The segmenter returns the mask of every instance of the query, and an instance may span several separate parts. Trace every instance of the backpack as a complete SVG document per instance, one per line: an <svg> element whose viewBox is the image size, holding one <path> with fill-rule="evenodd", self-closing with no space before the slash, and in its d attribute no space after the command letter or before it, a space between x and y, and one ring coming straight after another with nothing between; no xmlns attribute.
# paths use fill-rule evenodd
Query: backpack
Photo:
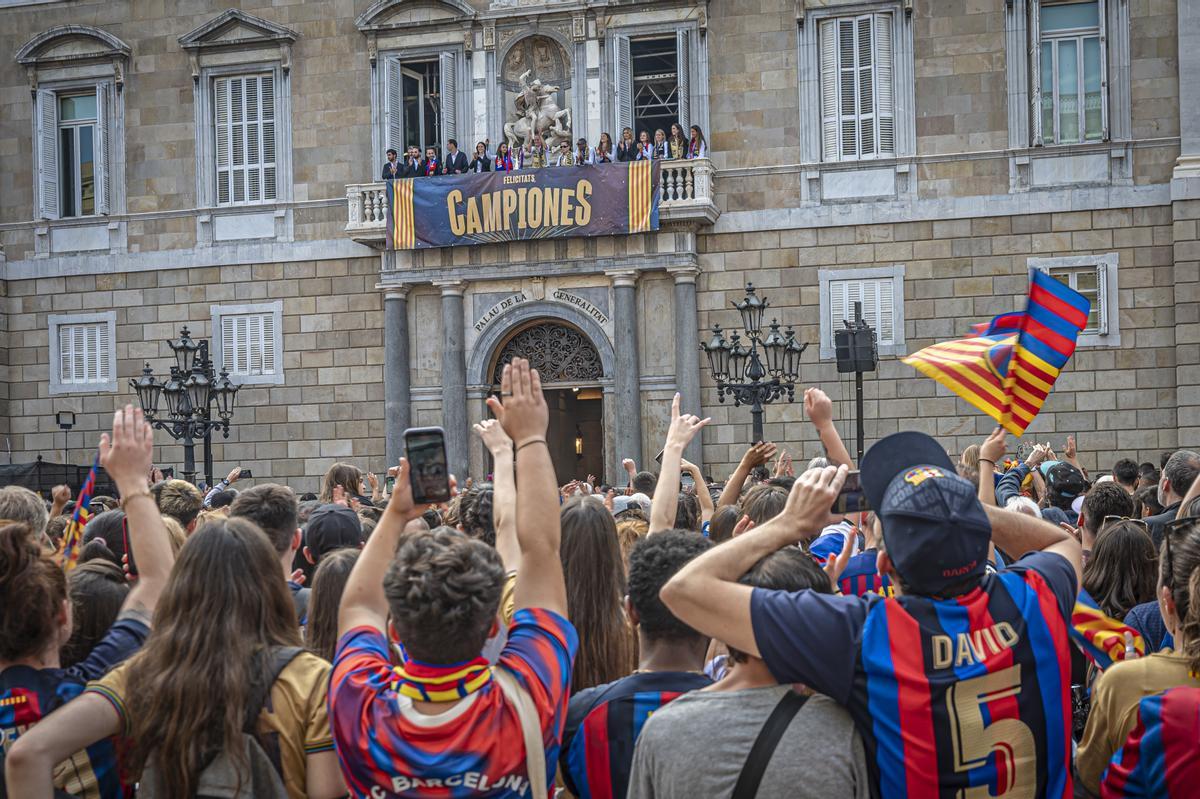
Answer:
<svg viewBox="0 0 1200 799"><path fill-rule="evenodd" d="M249 768L249 775L243 774L239 785L239 774L228 752L220 751L211 756L199 775L195 799L289 799L283 782L278 741L260 739L255 731L259 715L269 699L271 687L287 665L304 650L298 647L282 647L271 650L269 679L261 685L254 685L249 698L241 742ZM152 763L148 763L140 780L138 796L144 799L169 799L176 796L171 786L164 784L159 770Z"/></svg>

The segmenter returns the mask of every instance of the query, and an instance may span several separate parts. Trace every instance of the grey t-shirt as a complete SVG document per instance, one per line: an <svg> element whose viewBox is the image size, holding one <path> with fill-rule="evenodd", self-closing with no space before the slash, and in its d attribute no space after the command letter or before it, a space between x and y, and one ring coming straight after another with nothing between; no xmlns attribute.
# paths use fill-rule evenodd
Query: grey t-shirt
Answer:
<svg viewBox="0 0 1200 799"><path fill-rule="evenodd" d="M643 728L634 754L628 799L682 799L730 797L753 744L766 721L789 686L774 686L730 692L696 691L683 695L653 713ZM865 799L870 796L869 779L863 744L847 711L823 695L811 696L783 735L764 773L758 795L765 797L786 796L792 799Z"/></svg>

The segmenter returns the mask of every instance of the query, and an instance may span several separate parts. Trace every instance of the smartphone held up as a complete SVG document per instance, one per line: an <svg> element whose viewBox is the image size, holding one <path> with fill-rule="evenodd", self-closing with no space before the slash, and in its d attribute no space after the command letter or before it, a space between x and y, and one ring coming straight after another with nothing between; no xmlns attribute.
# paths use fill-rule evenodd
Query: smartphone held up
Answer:
<svg viewBox="0 0 1200 799"><path fill-rule="evenodd" d="M869 511L870 507L861 485L860 474L859 470L852 470L847 473L845 481L833 505L831 512L838 515L850 514Z"/></svg>
<svg viewBox="0 0 1200 799"><path fill-rule="evenodd" d="M409 466L409 477L415 504L435 504L449 501L451 495L444 432L440 427L409 428L404 434L406 456Z"/></svg>

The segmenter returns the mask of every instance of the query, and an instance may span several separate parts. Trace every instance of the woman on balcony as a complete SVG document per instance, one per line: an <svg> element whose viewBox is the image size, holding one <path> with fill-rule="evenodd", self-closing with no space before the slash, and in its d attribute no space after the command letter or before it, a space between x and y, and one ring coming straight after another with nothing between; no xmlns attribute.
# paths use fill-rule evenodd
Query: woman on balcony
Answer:
<svg viewBox="0 0 1200 799"><path fill-rule="evenodd" d="M650 136L647 130L640 131L635 160L653 160L655 156L655 149L653 144L650 140Z"/></svg>
<svg viewBox="0 0 1200 799"><path fill-rule="evenodd" d="M624 162L636 160L637 149L637 145L634 140L633 130L629 127L625 127L622 132L622 140L617 146L616 151L617 161Z"/></svg>
<svg viewBox="0 0 1200 799"><path fill-rule="evenodd" d="M653 158L656 160L669 160L671 156L666 134L664 130L660 128L655 131L654 138L654 149Z"/></svg>
<svg viewBox="0 0 1200 799"><path fill-rule="evenodd" d="M688 146L687 159L707 158L707 151L705 138L701 129L697 124L690 127L690 140Z"/></svg>
<svg viewBox="0 0 1200 799"><path fill-rule="evenodd" d="M687 141L683 133L683 129L679 123L672 123L670 136L668 141L669 145L669 157L676 160L684 158L687 150Z"/></svg>
<svg viewBox="0 0 1200 799"><path fill-rule="evenodd" d="M505 172L514 170L514 163L507 142L503 141L497 145L497 152L495 160L495 171L504 171Z"/></svg>
<svg viewBox="0 0 1200 799"><path fill-rule="evenodd" d="M491 171L491 162L487 152L486 143L481 141L477 143L473 160L470 163L468 168L470 172L474 173L487 172Z"/></svg>
<svg viewBox="0 0 1200 799"><path fill-rule="evenodd" d="M601 132L599 142L595 150L595 163L600 164L612 163L613 159L613 146L610 135L605 132Z"/></svg>

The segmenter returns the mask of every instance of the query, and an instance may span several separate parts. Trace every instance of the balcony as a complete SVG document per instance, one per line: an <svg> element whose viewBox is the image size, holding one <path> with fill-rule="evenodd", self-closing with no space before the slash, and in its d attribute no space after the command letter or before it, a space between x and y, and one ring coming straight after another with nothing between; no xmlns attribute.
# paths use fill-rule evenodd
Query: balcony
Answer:
<svg viewBox="0 0 1200 799"><path fill-rule="evenodd" d="M700 225L713 224L719 215L714 198L714 170L709 158L677 161L663 161L660 172L661 188L659 211L660 224L671 222L689 222ZM380 249L385 246L387 200L384 181L347 185L348 221L344 231L356 242Z"/></svg>

